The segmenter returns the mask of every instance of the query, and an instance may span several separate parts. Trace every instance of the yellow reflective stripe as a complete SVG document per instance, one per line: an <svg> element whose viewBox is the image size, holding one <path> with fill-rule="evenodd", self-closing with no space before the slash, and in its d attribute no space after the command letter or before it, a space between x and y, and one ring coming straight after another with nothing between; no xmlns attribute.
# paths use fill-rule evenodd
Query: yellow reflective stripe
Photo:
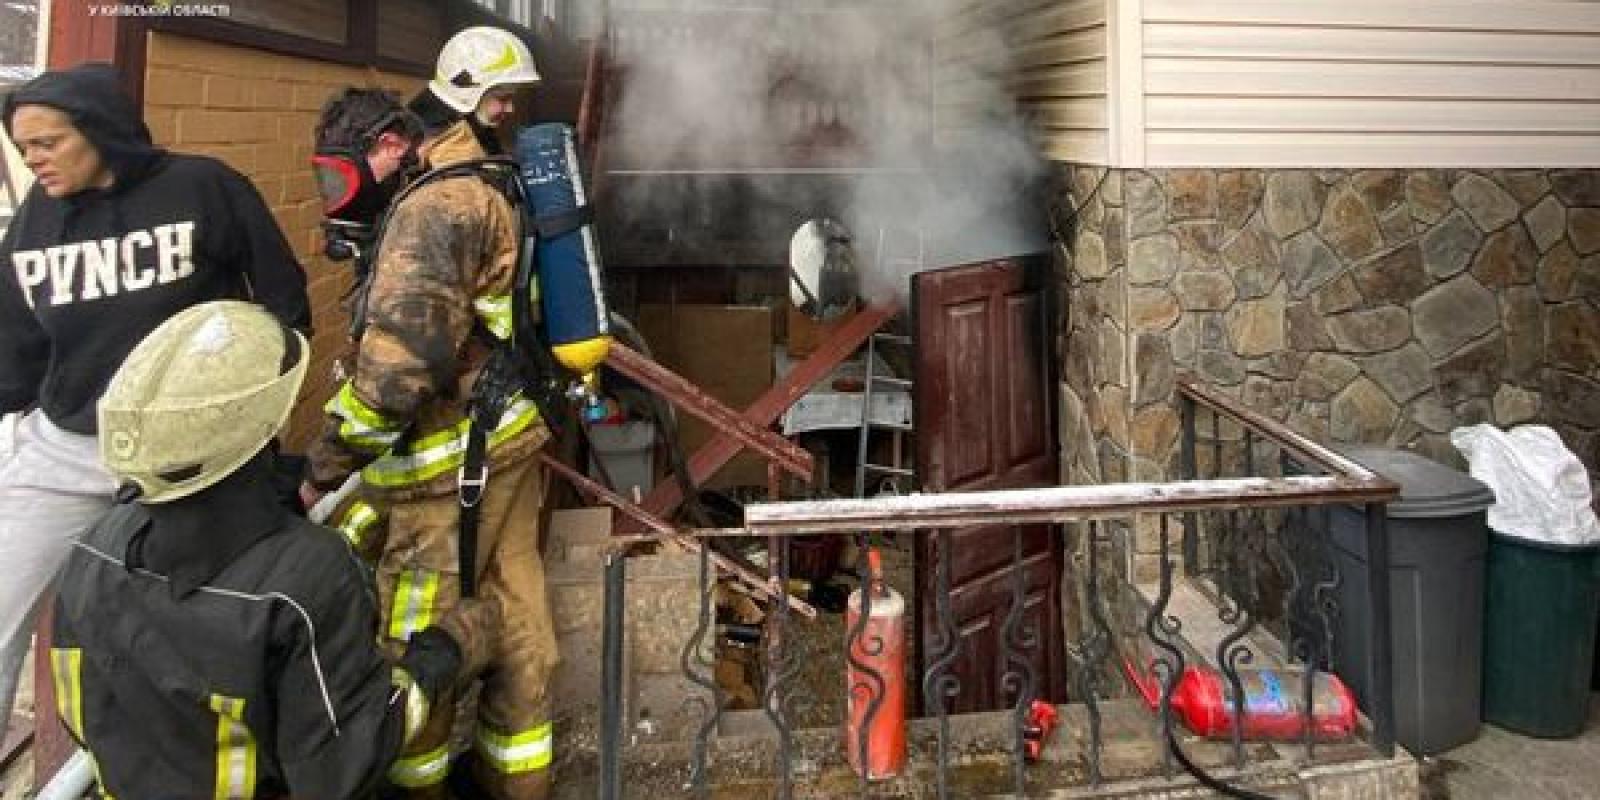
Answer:
<svg viewBox="0 0 1600 800"><path fill-rule="evenodd" d="M433 621L434 606L439 584L439 573L433 570L419 569L410 569L400 572L392 602L389 630L390 638L403 641L409 640L410 636L427 628Z"/></svg>
<svg viewBox="0 0 1600 800"><path fill-rule="evenodd" d="M549 768L553 758L553 727L550 721L536 727L514 734L502 734L480 725L476 742L479 750L490 767L503 774L512 774Z"/></svg>
<svg viewBox="0 0 1600 800"><path fill-rule="evenodd" d="M509 339L513 331L513 310L511 295L492 295L474 299L474 308L478 316L488 330L496 337L503 340Z"/></svg>
<svg viewBox="0 0 1600 800"><path fill-rule="evenodd" d="M52 648L50 655L52 674L58 714L75 738L85 743L82 715L81 678L81 648Z"/></svg>
<svg viewBox="0 0 1600 800"><path fill-rule="evenodd" d="M421 483L460 468L466 446L467 420L463 420L456 425L416 440L408 453L384 455L362 470L362 480L371 486L389 488ZM537 405L519 396L504 413L499 424L489 437L488 446L493 449L512 437L530 428L539 418Z"/></svg>
<svg viewBox="0 0 1600 800"><path fill-rule="evenodd" d="M408 746L422 730L430 714L429 702L410 674L403 668L396 666L391 669L391 684L398 691L406 692L406 703L404 709L404 728L402 746Z"/></svg>
<svg viewBox="0 0 1600 800"><path fill-rule="evenodd" d="M449 752L446 745L441 745L436 749L397 760L387 773L390 781L404 788L420 788L437 785L444 780L449 764Z"/></svg>
<svg viewBox="0 0 1600 800"><path fill-rule="evenodd" d="M380 517L374 507L364 501L356 501L349 508L345 514L339 521L336 527L352 546L359 550L363 545L366 535Z"/></svg>
<svg viewBox="0 0 1600 800"><path fill-rule="evenodd" d="M366 451L380 453L392 446L400 438L406 424L389 419L363 402L355 393L351 382L346 381L325 407L326 412L342 419L339 429L340 439L351 446Z"/></svg>
<svg viewBox="0 0 1600 800"><path fill-rule="evenodd" d="M210 708L218 714L216 777L214 800L249 800L255 795L257 750L253 735L244 722L245 700L212 694L209 699Z"/></svg>
<svg viewBox="0 0 1600 800"><path fill-rule="evenodd" d="M82 684L82 651L78 648L52 648L50 653L52 682L54 686L58 714L75 739L87 749L90 745L85 735L83 719ZM90 749L90 763L97 786L104 787L98 764ZM110 791L100 788L100 796L108 800L115 800Z"/></svg>

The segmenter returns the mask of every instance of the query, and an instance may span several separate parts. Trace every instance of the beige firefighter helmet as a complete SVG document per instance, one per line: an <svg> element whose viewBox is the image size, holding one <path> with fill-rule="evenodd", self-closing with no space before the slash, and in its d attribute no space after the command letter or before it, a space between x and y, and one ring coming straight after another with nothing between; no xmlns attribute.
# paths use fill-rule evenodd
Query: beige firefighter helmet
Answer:
<svg viewBox="0 0 1600 800"><path fill-rule="evenodd" d="M215 301L187 308L160 325L132 350L111 380L99 404L99 442L102 460L121 481L138 485L142 503L161 503L180 499L215 484L250 460L277 434L287 420L307 370L309 352L305 338L256 305L239 301Z"/></svg>
<svg viewBox="0 0 1600 800"><path fill-rule="evenodd" d="M452 36L441 49L437 61L435 74L428 86L431 92L455 111L465 114L475 112L486 91L496 87L534 85L541 81L532 53L522 40L508 31L496 27L478 26L465 29Z"/></svg>

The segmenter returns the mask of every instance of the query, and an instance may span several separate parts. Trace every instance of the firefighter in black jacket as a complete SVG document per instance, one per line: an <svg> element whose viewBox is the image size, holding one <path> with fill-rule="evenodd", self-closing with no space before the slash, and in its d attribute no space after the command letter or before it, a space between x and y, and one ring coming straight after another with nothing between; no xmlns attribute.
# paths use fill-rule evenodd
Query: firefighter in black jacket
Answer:
<svg viewBox="0 0 1600 800"><path fill-rule="evenodd" d="M387 664L376 645L377 617L370 586L344 538L285 509L272 487L267 446L287 419L306 371L307 345L302 336L250 303L217 300L180 312L137 346L112 379L98 409L101 457L124 485L122 501L76 544L60 577L51 657L59 714L75 738L91 753L103 790L115 797L315 798L325 800L366 796L379 788L385 770L427 718L429 701L485 659L489 642L473 631L490 630L497 611L489 604L466 603L411 639L397 666Z"/></svg>

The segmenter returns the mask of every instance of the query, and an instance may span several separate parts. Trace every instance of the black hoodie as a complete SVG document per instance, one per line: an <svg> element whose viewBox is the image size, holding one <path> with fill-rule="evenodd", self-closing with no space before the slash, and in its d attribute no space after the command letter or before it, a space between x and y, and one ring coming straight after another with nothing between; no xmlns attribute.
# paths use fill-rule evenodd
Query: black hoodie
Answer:
<svg viewBox="0 0 1600 800"><path fill-rule="evenodd" d="M37 184L28 194L0 245L0 414L38 405L55 425L85 435L96 431L96 403L122 359L151 330L178 311L201 302L227 298L254 299L291 326L308 332L311 320L304 273L255 187L243 176L214 158L168 153L155 147L135 105L120 87L117 71L105 64L90 64L46 73L16 89L4 100L3 121L9 135L14 112L20 105L46 105L65 112L94 147L115 178L109 189L89 189L65 198L50 198Z"/></svg>

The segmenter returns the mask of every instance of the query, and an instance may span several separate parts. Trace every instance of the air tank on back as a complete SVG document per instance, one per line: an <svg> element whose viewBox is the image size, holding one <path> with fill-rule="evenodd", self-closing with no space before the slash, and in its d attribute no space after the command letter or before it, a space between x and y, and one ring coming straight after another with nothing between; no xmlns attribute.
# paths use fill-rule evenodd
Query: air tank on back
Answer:
<svg viewBox="0 0 1600 800"><path fill-rule="evenodd" d="M593 212L583 183L575 132L569 124L543 123L520 129L515 142L515 156L529 205L529 222L538 232L535 254L538 273L538 296L546 338L557 362L580 376L586 386L593 390L596 372L607 356L612 341L593 226Z"/></svg>

